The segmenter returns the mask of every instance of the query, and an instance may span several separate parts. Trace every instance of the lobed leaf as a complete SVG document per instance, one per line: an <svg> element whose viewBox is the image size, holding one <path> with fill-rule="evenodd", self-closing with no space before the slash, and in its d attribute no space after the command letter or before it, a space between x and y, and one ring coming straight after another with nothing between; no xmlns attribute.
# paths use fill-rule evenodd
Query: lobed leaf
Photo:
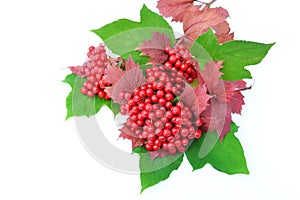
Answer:
<svg viewBox="0 0 300 200"><path fill-rule="evenodd" d="M102 107L105 105L109 107L110 109L111 105L111 101L100 98L97 96L90 98L85 95L81 93L81 89L82 85L86 80L86 78L80 78L75 75L74 73L67 75L65 79L62 81L68 84L72 87L72 89L68 96L66 100L67 114L66 119L67 119L73 116L86 116L88 117L93 115L97 113L100 109Z"/></svg>
<svg viewBox="0 0 300 200"><path fill-rule="evenodd" d="M241 80L245 78L252 78L250 72L244 67L246 66L259 64L274 44L267 44L245 41L235 40L227 42L221 45L218 44L218 41L211 28L209 31L203 34L196 39L193 45L196 50L199 45L204 48L211 58L215 61L223 61L223 68L220 70L223 74L221 78L224 80L228 80L232 81L237 80Z"/></svg>
<svg viewBox="0 0 300 200"><path fill-rule="evenodd" d="M211 132L207 133L200 138L194 141L186 153L187 158L194 170L200 169L207 164L209 164L217 170L229 174L249 174L245 157L243 149L238 139L234 134L238 131L238 127L233 123L231 125L231 131L227 135L222 142L219 141L218 136L216 132Z"/></svg>
<svg viewBox="0 0 300 200"><path fill-rule="evenodd" d="M173 171L178 169L181 164L183 160L183 154L177 154L174 156L168 155L164 157L161 158L159 157L154 160L153 161L151 157L147 150L142 147L139 147L135 148L134 152L139 154L140 158L139 167L140 165L140 173L141 187L141 192L142 192L146 189L162 181L167 179Z"/></svg>
<svg viewBox="0 0 300 200"><path fill-rule="evenodd" d="M175 39L174 34L172 29L165 19L161 16L155 13L150 10L144 5L140 13L141 17L141 21L137 22L126 19L121 19L106 25L96 30L92 30L92 32L96 33L104 42L113 53L120 55L128 55L128 53L137 48L139 44L145 40L149 40L152 36L152 32L157 32L166 34L170 38L172 45Z"/></svg>

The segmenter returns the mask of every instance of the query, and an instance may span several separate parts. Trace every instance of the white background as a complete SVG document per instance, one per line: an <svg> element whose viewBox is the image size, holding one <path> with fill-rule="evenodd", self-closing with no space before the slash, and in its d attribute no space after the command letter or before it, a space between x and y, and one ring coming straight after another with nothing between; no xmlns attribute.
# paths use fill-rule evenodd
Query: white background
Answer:
<svg viewBox="0 0 300 200"><path fill-rule="evenodd" d="M155 11L156 0L126 0L103 1L99 0L73 1L57 1L12 0L0 2L0 84L1 90L0 111L1 115L0 136L0 200L19 199L120 199L195 199L300 199L299 188L300 169L299 160L299 143L300 137L299 124L299 44L299 12L295 1L276 2L272 0L250 0L228 1L219 0L218 4L228 9L231 16L230 22L236 38L266 43L277 42L262 63L257 66L249 67L255 79L253 89L244 93L247 97L242 117L236 117L237 124L241 126L237 135L243 145L251 174L230 176L221 173L208 166L192 173L192 169L185 160L179 170L173 173L169 179L139 194L140 189L139 176L119 173L105 167L92 158L82 145L76 131L74 120L64 121L66 111L65 106L65 99L70 89L67 85L60 82L69 72L65 67L80 64L84 61L88 47L100 43L100 39L88 30L101 27L107 23L123 17L138 21L140 9L143 3ZM101 122L107 112L102 110L98 118ZM180 32L180 26L176 25L176 31Z"/></svg>

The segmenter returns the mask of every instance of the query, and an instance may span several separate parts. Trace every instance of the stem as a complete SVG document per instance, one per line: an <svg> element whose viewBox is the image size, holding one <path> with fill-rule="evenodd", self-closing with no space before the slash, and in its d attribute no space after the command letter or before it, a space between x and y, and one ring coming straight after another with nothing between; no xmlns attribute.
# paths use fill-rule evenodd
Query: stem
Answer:
<svg viewBox="0 0 300 200"><path fill-rule="evenodd" d="M217 1L215 0L213 0L210 2L209 3L201 1L202 0L193 0L202 4L206 4L204 5L208 8L215 2Z"/></svg>
<svg viewBox="0 0 300 200"><path fill-rule="evenodd" d="M252 84L251 86L241 89L235 90L238 91L243 91L247 90L252 89Z"/></svg>

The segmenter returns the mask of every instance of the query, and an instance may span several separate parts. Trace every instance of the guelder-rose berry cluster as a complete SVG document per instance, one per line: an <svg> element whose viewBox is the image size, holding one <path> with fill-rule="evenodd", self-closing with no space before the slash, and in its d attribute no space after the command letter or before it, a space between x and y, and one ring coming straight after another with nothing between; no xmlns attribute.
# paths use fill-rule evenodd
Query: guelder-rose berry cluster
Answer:
<svg viewBox="0 0 300 200"><path fill-rule="evenodd" d="M178 152L182 153L185 152L192 139L201 137L201 131L194 122L195 120L190 108L186 106L180 101L174 102L176 96L172 92L171 90L166 87L161 83L155 83L149 83L140 87L135 89L133 94L125 93L121 93L121 98L124 98L128 100L127 104L121 106L121 113L130 115L124 125L125 129L128 130L131 137L139 139L140 145L144 145L148 151L155 151L160 150L172 155Z"/></svg>
<svg viewBox="0 0 300 200"><path fill-rule="evenodd" d="M159 83L164 85L167 92L171 92L178 96L181 94L185 86L185 82L184 80L183 73L181 73L175 70L166 70L163 65L159 66L152 66L151 68L147 68L146 71L147 82L150 83Z"/></svg>
<svg viewBox="0 0 300 200"><path fill-rule="evenodd" d="M168 55L168 59L164 64L164 68L167 70L173 70L178 72L178 77L184 77L187 81L188 83L192 83L197 77L197 72L194 66L195 62L189 50L183 45L179 45L174 48L168 47L165 48L165 51Z"/></svg>
<svg viewBox="0 0 300 200"><path fill-rule="evenodd" d="M107 68L109 64L109 60L104 45L100 44L97 48L93 47L94 46L89 47L89 52L87 53L88 59L85 63L81 66L70 67L71 71L78 76L82 78L87 77L86 81L84 82L82 87L81 89L81 93L86 95L91 98L97 95L101 98L103 98L109 100L110 98L106 93L105 91L104 91L106 87L111 86L111 84L106 82L103 78L103 77L106 73Z"/></svg>

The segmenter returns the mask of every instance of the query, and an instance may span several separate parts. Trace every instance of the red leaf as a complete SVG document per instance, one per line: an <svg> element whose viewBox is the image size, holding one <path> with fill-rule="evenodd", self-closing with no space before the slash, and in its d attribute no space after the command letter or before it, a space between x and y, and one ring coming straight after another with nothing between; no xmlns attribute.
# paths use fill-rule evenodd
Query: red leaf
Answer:
<svg viewBox="0 0 300 200"><path fill-rule="evenodd" d="M201 114L201 118L203 119L203 126L206 131L210 132L216 130L219 136L221 141L230 130L230 123L232 123L230 110L228 110L228 106L224 103L218 102L216 98L212 98L210 102L209 101L210 104L206 110Z"/></svg>
<svg viewBox="0 0 300 200"><path fill-rule="evenodd" d="M246 82L242 80L239 80L237 81L232 82L228 81L224 81L224 85L225 84L227 88L226 91L232 90L231 91L233 94L230 102L231 110L232 113L241 114L242 107L245 103L243 98L245 97L241 94L240 90L242 90L246 88Z"/></svg>
<svg viewBox="0 0 300 200"><path fill-rule="evenodd" d="M180 99L186 106L190 108L195 117L197 117L206 109L209 104L207 103L211 96L207 94L207 89L205 85L199 85L194 88L193 89L190 85L186 85L184 90L180 97Z"/></svg>
<svg viewBox="0 0 300 200"><path fill-rule="evenodd" d="M113 89L111 97L115 103L123 104L127 103L127 100L122 98L120 98L120 93L123 92L133 93L134 89L143 85L146 84L146 79L143 75L143 74L142 70L138 67L136 67L126 72L121 78L115 85Z"/></svg>
<svg viewBox="0 0 300 200"><path fill-rule="evenodd" d="M183 17L186 10L189 6L193 5L194 0L159 0L157 5L157 9L158 7L160 13L165 17L173 17L172 20L173 21L183 22Z"/></svg>
<svg viewBox="0 0 300 200"><path fill-rule="evenodd" d="M199 108L199 113L201 114L207 107L209 105L208 102L211 98L211 96L207 94L207 89L205 85L199 85L194 88L194 91L197 97L197 100Z"/></svg>
<svg viewBox="0 0 300 200"><path fill-rule="evenodd" d="M213 97L209 102L209 106L201 115L204 123L204 127L207 131L211 131L216 130L221 140L223 139L230 130L230 123L232 122L232 118L231 114L234 113L240 114L244 103L243 96L240 91L241 90L246 88L246 83L241 80L232 82L230 81L224 81L220 79L222 73L219 71L221 67L221 62L213 63L215 62L210 61L205 67L201 75L207 86L209 94Z"/></svg>
<svg viewBox="0 0 300 200"><path fill-rule="evenodd" d="M233 38L233 34L229 34L230 30L228 23L225 21L226 19L229 15L226 9L225 9L221 7L215 8L211 8L205 7L204 9L200 10L201 6L190 6L184 15L183 22L183 27L185 34L193 40L197 39L199 35L200 35L206 32L212 27L215 31L220 43L227 41Z"/></svg>
<svg viewBox="0 0 300 200"><path fill-rule="evenodd" d="M126 72L122 69L119 67L117 63L114 63L108 68L107 73L104 77L105 81L106 81L112 84L112 86L105 89L105 91L108 95L112 97L114 92L115 88L124 75L126 75L127 72L136 68L137 69L139 69L139 64L134 63L134 61L131 56L130 56L127 62L125 59L125 66ZM133 80L134 83L135 80ZM116 100L115 102L117 103ZM139 75L138 77L140 77ZM132 78L134 79L134 77Z"/></svg>
<svg viewBox="0 0 300 200"><path fill-rule="evenodd" d="M233 40L234 36L234 33L230 33L230 28L228 22L224 21L224 22L217 25L212 28L215 30L215 34L217 38L219 43L221 44L226 42L229 41Z"/></svg>
<svg viewBox="0 0 300 200"><path fill-rule="evenodd" d="M142 55L150 56L149 63L154 64L159 64L163 63L168 59L168 55L165 53L164 49L168 46L170 46L170 40L167 35L155 32L153 32L151 40L146 40L138 46L137 50L138 50L142 51Z"/></svg>
<svg viewBox="0 0 300 200"><path fill-rule="evenodd" d="M139 67L139 64L134 62L134 61L131 55L130 55L128 60L129 61L125 60L125 67L126 71L128 71L134 68Z"/></svg>
<svg viewBox="0 0 300 200"><path fill-rule="evenodd" d="M106 72L107 73L104 77L104 79L105 81L114 85L118 82L125 73L125 71L120 68L117 64L114 64L109 66Z"/></svg>
<svg viewBox="0 0 300 200"><path fill-rule="evenodd" d="M138 146L142 146L143 144L143 142L136 136L134 132L130 130L131 129L126 126L123 126L120 130L121 132L119 137L124 139L128 139L132 141L132 149L133 149Z"/></svg>
<svg viewBox="0 0 300 200"><path fill-rule="evenodd" d="M216 63L211 60L210 62L206 64L202 73L201 72L201 77L202 77L204 81L207 86L209 93L214 93L214 88L215 90L216 85L220 84L220 78L222 75L221 71L220 73L220 68L222 67L221 62L218 62Z"/></svg>

